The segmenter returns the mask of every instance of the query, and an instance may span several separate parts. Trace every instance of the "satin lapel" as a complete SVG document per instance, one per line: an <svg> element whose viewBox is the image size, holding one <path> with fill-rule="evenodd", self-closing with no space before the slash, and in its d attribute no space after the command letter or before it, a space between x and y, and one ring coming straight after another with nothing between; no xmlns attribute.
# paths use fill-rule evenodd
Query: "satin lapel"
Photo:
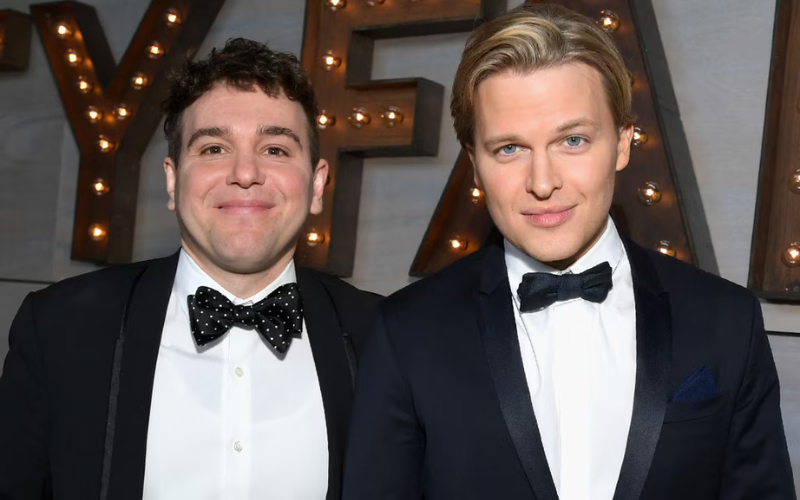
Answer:
<svg viewBox="0 0 800 500"><path fill-rule="evenodd" d="M169 258L154 260L143 273L131 297L128 307L120 375L113 451L110 475L109 498L115 500L142 499L147 437L154 377L160 341L178 262L178 252Z"/></svg>
<svg viewBox="0 0 800 500"><path fill-rule="evenodd" d="M635 500L639 498L648 475L662 426L667 402L669 397L668 386L672 354L672 335L670 307L668 294L661 289L659 280L650 258L644 250L628 240L624 240L632 269L636 314L637 365L632 419L626 449L616 490L613 500Z"/></svg>
<svg viewBox="0 0 800 500"><path fill-rule="evenodd" d="M298 284L303 302L305 322L319 381L323 403L328 437L329 459L329 483L327 500L338 500L341 496L344 451L350 417L350 409L353 398L349 365L339 318L333 299L322 283L304 269L298 267L297 272Z"/></svg>
<svg viewBox="0 0 800 500"><path fill-rule="evenodd" d="M548 465L535 416L522 362L502 246L488 247L484 262L481 289L477 299L481 337L503 417L520 461L537 500L557 500L557 493Z"/></svg>

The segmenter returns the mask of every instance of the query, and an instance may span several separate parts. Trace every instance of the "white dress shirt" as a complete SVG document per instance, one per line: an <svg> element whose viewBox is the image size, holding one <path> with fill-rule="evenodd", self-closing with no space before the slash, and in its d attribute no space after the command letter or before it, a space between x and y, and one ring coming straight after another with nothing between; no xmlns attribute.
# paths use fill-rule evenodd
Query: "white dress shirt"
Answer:
<svg viewBox="0 0 800 500"><path fill-rule="evenodd" d="M636 367L636 339L635 308L631 270L624 246L610 217L604 234L588 252L565 271L558 271L533 259L505 240L505 257L524 369L548 464L561 500L612 500L626 447L633 405ZM593 303L580 298L556 303L540 310L521 314L516 290L526 272L580 273L605 261L611 265L613 287L603 303Z"/></svg>
<svg viewBox="0 0 800 500"><path fill-rule="evenodd" d="M328 482L328 449L326 423L318 378L304 322L301 338L294 338L287 352L281 355L268 346L256 330L234 326L224 337L203 347L197 347L190 329L186 298L202 285L216 289L235 304L256 303L281 285L297 281L293 261L276 280L254 296L244 299L233 296L211 278L182 249L168 307L157 360L147 441L144 500L198 500L325 499Z"/></svg>

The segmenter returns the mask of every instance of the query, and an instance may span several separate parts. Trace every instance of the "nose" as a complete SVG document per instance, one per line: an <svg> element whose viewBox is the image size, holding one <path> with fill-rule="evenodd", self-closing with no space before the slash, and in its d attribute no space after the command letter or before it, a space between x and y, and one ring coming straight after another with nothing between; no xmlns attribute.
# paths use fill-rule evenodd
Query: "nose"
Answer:
<svg viewBox="0 0 800 500"><path fill-rule="evenodd" d="M550 156L547 151L541 151L530 155L530 164L528 168L526 183L526 190L538 199L547 199L551 197L554 191L562 187L562 181L555 163Z"/></svg>
<svg viewBox="0 0 800 500"><path fill-rule="evenodd" d="M263 184L265 175L262 168L259 167L258 159L254 154L238 152L234 155L233 163L227 178L228 185L236 184L245 189L250 187L255 184Z"/></svg>

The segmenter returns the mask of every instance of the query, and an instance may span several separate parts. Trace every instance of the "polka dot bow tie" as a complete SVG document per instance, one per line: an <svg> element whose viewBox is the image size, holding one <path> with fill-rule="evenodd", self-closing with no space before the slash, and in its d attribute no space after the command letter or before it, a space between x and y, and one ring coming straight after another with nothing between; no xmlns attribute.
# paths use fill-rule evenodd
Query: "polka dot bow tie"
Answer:
<svg viewBox="0 0 800 500"><path fill-rule="evenodd" d="M302 303L296 283L290 283L280 287L271 293L264 299L253 305L235 305L220 292L208 287L200 286L194 295L188 295L188 301L191 330L197 344L202 346L223 336L234 326L254 327L274 349L283 354L288 348L294 335L299 335L302 331Z"/></svg>

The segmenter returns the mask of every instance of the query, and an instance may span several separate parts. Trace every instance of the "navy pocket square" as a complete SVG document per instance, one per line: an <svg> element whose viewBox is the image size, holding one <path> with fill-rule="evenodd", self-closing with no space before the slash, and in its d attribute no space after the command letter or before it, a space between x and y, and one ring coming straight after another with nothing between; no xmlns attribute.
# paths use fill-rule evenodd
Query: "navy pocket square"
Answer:
<svg viewBox="0 0 800 500"><path fill-rule="evenodd" d="M720 394L712 375L707 366L703 366L691 374L675 392L670 400L673 402L686 402L706 400L717 396Z"/></svg>

